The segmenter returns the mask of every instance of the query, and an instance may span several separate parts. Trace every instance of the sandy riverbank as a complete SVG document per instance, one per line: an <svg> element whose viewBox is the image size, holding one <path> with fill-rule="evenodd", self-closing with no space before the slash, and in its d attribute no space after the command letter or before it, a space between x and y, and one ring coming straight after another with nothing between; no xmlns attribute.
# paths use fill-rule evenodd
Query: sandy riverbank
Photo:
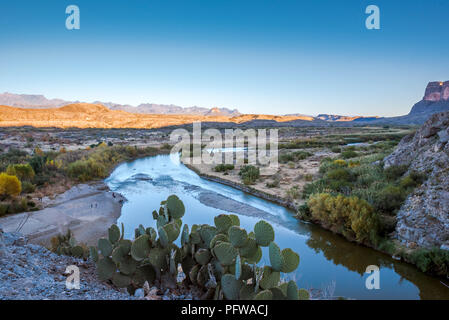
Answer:
<svg viewBox="0 0 449 320"><path fill-rule="evenodd" d="M32 243L44 245L48 245L51 238L57 234L65 232L69 229L72 230L78 242L82 242L88 245L95 245L98 239L106 235L108 227L112 224L116 222L121 213L122 204L126 199L118 193L112 193L102 181L88 184L80 184L73 187L52 199L45 197L43 200L44 209L39 211L16 214L0 218L0 224L5 232L20 232L28 238Z"/></svg>
<svg viewBox="0 0 449 320"><path fill-rule="evenodd" d="M305 185L318 174L320 162L323 158L335 155L331 152L321 151L314 154L306 159L299 161L292 167L287 164L279 164L278 170L274 175L266 176L262 176L252 185L244 185L239 174L240 166L236 166L234 170L230 170L226 173L214 171L214 165L202 163L194 165L183 163L189 168L205 179L230 186L263 199L274 202L289 209L296 210L298 206L305 202L300 196ZM296 188L298 197L294 198L289 195L289 189ZM278 180L278 185L274 187L267 186L275 180Z"/></svg>

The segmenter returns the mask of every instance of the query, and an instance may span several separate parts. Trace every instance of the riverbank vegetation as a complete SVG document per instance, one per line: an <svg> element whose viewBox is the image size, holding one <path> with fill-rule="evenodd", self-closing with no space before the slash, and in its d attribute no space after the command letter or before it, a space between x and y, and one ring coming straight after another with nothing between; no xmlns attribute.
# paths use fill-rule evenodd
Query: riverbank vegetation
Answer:
<svg viewBox="0 0 449 320"><path fill-rule="evenodd" d="M0 155L0 216L8 214L39 209L39 201L44 196L53 196L56 188L66 189L74 184L105 178L118 163L142 157L155 155L168 152L166 148L123 146L116 146L102 142L81 150L68 151L64 149L45 152L36 147L31 154L15 149L11 149Z"/></svg>

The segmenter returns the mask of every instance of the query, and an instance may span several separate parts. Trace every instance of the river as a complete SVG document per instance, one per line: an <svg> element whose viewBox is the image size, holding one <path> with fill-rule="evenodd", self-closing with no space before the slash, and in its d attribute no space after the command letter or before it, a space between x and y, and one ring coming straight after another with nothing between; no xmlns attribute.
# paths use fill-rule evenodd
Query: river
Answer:
<svg viewBox="0 0 449 320"><path fill-rule="evenodd" d="M175 193L185 204L186 212L182 221L190 226L194 224L213 224L215 216L222 213L233 213L239 216L242 227L249 231L253 230L254 224L262 219L271 223L275 230L275 241L282 249L287 247L291 248L300 255L300 264L296 272L288 275L287 279L294 279L301 288L323 289L334 296L358 299L449 299L449 290L438 279L419 272L414 266L395 260L388 256L372 249L349 242L341 237L312 224L302 222L293 217L293 212L279 205L248 194L234 188L206 180L179 162L179 158L171 159L169 155L160 155L120 164L105 181L111 190L122 194L129 200L124 203L118 224L123 222L125 227L125 237L132 239L134 235L134 230L140 223L146 227L157 225L152 217L152 211L159 208L160 202ZM368 265L377 265L380 269L380 289L368 290L365 285L368 275L365 271ZM265 247L261 263L269 265L268 253Z"/></svg>

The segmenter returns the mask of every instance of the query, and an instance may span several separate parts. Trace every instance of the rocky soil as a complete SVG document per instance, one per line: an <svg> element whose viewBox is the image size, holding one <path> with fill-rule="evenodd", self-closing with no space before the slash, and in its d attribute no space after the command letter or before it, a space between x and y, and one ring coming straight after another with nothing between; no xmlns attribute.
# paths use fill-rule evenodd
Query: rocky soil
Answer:
<svg viewBox="0 0 449 320"><path fill-rule="evenodd" d="M385 167L396 165L409 165L409 171L414 170L426 174L426 181L409 196L397 215L396 235L398 239L409 247L413 248L417 246L430 248L436 246L449 251L449 140L449 112L444 112L433 115L425 123L415 134L404 137L394 152L384 159Z"/></svg>
<svg viewBox="0 0 449 320"><path fill-rule="evenodd" d="M40 300L44 299L59 300L75 299L80 300L127 300L135 298L125 292L121 292L106 284L99 281L95 274L95 268L91 263L73 257L59 256L41 246L27 243L27 239L18 233L4 233L0 230L0 300ZM66 289L67 274L65 274L66 267L72 265L78 266L80 271L80 289Z"/></svg>
<svg viewBox="0 0 449 320"><path fill-rule="evenodd" d="M92 262L68 256L60 256L39 245L28 243L28 239L19 233L12 233L4 232L0 228L0 300L137 300L188 300L197 299L200 294L194 290L180 286L174 289L169 289L158 286L151 286L146 283L143 288L137 289L133 296L124 289L118 289L107 283L98 280L95 266ZM71 265L78 266L80 273L80 289L68 289L65 282L70 274L66 274L66 268ZM178 281L182 281L184 276L181 272L178 277Z"/></svg>

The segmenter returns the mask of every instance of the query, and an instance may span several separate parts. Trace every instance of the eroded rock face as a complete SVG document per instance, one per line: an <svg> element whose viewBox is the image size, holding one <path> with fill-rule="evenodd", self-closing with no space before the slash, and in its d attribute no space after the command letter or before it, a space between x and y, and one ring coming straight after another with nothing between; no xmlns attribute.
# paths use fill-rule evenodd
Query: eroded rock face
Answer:
<svg viewBox="0 0 449 320"><path fill-rule="evenodd" d="M424 100L433 101L447 100L449 96L449 81L445 81L447 82L430 82L427 87L425 93Z"/></svg>
<svg viewBox="0 0 449 320"><path fill-rule="evenodd" d="M439 247L445 249L449 249L449 127L449 112L433 114L415 134L404 137L394 152L384 159L385 167L396 165L409 165L409 170L415 170L426 174L426 181L409 196L397 214L396 237L409 246L417 245L423 247Z"/></svg>

